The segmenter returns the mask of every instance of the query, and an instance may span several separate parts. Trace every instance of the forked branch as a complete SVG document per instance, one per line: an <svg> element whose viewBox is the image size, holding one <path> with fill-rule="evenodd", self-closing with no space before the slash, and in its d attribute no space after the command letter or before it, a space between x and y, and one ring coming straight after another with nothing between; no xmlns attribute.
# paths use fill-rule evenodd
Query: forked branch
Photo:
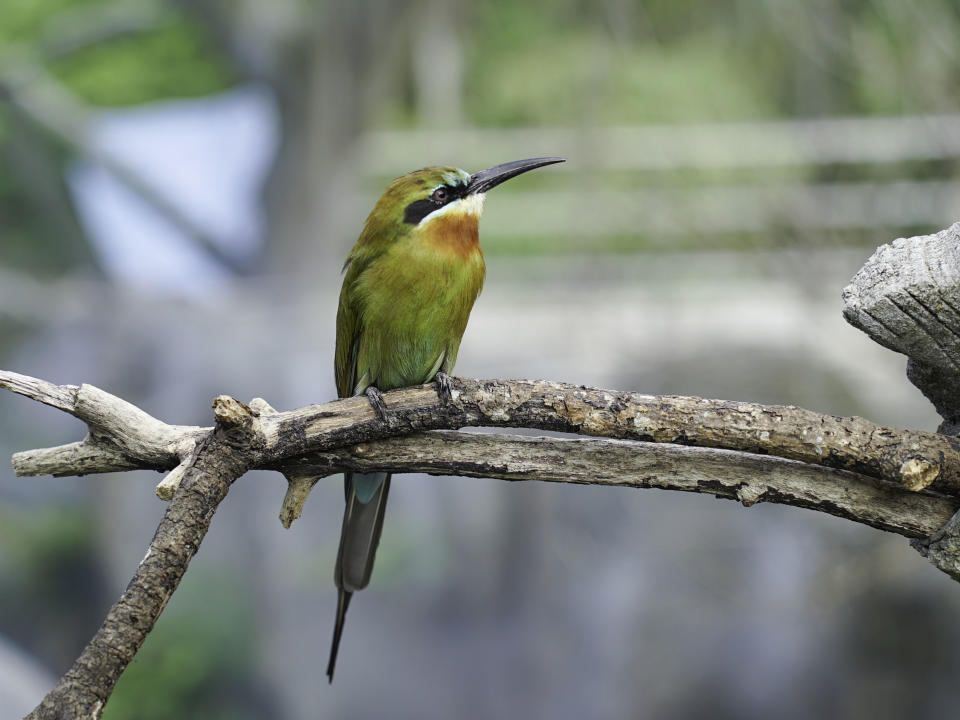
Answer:
<svg viewBox="0 0 960 720"><path fill-rule="evenodd" d="M158 488L158 494L172 500L147 553L129 586L76 662L30 718L74 717L98 718L116 682L154 624L207 531L213 514L234 480L255 467L283 472L291 483L280 516L286 526L297 517L315 478L346 470L381 470L660 488L708 493L744 503L771 502L807 507L917 539L926 539L943 527L960 506L960 441L946 435L881 427L861 418L828 416L799 408L603 390L552 382L454 379L450 401L442 402L432 384L386 392L387 420L378 419L365 398L349 398L278 413L260 399L247 405L223 395L214 402L216 427L169 426L125 401L89 385L63 386L0 370L0 386L75 415L88 425L89 434L82 442L14 454L16 474L86 474L138 468L171 471ZM525 427L590 435L594 438L534 438L449 431L468 426Z"/></svg>

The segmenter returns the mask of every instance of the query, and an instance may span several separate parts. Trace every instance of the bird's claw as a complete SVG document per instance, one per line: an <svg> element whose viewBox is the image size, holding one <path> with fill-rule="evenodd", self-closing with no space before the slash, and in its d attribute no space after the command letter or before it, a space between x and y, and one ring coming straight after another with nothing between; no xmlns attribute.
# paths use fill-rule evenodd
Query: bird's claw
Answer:
<svg viewBox="0 0 960 720"><path fill-rule="evenodd" d="M452 401L452 380L451 376L441 371L435 375L435 380L437 384L437 392L442 404L447 405Z"/></svg>
<svg viewBox="0 0 960 720"><path fill-rule="evenodd" d="M383 421L387 421L387 409L381 391L376 387L371 385L364 391L367 397L371 406L378 418Z"/></svg>

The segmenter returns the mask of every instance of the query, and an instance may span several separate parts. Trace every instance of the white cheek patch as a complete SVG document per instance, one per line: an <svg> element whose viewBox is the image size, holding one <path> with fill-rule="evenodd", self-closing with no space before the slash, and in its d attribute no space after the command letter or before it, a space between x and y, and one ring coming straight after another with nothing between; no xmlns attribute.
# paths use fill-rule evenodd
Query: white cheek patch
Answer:
<svg viewBox="0 0 960 720"><path fill-rule="evenodd" d="M428 214L418 223L418 227L422 227L431 221L442 216L451 214L460 215L471 215L479 219L482 213L485 196L483 193L475 193L451 202L444 206Z"/></svg>

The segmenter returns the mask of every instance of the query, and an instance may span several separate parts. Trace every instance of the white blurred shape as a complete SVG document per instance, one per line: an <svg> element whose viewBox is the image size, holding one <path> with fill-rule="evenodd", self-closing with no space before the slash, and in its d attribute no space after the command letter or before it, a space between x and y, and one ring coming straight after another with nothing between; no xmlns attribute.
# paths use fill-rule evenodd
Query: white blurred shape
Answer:
<svg viewBox="0 0 960 720"><path fill-rule="evenodd" d="M265 220L259 194L276 152L279 134L277 113L271 95L259 87L244 87L213 97L155 103L132 109L106 111L99 115L89 134L94 155L104 156L137 176L155 193L227 255L243 263L262 247ZM209 297L224 289L231 274L189 237L188 233L103 166L89 161L78 161L68 178L81 220L107 273L116 281L142 289L194 298Z"/></svg>
<svg viewBox="0 0 960 720"><path fill-rule="evenodd" d="M0 720L11 720L22 717L31 711L54 685L57 679L32 658L0 636Z"/></svg>

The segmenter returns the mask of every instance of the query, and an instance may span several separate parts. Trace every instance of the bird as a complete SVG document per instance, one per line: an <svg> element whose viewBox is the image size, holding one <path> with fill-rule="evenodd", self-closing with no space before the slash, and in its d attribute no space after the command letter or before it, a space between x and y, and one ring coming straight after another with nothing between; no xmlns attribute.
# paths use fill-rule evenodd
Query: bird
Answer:
<svg viewBox="0 0 960 720"><path fill-rule="evenodd" d="M425 167L392 180L370 213L342 269L344 275L336 318L335 377L339 398L366 395L378 416L384 419L386 411L380 391L437 381L441 400L450 400L450 379L468 318L485 278L485 261L479 245L478 228L486 191L516 176L566 159L557 157L538 157L500 164L472 174L455 167ZM327 676L332 682L346 614L353 593L368 586L382 529L390 484L389 473L344 473L346 502L334 575L338 598Z"/></svg>

